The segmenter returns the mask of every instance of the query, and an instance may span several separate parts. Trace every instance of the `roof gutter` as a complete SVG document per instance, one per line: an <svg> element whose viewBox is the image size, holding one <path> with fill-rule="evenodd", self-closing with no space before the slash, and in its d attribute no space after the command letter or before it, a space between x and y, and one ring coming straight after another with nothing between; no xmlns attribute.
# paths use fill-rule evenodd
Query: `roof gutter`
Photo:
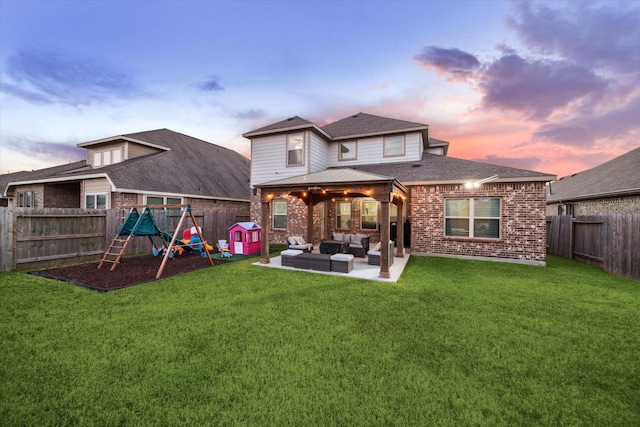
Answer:
<svg viewBox="0 0 640 427"><path fill-rule="evenodd" d="M242 202L250 202L250 199L244 199L228 197L205 196L198 194L170 193L164 192L152 191L148 191L137 189L115 188L115 187L111 190L114 192L118 192L135 194L152 195L181 198L186 197L202 199L211 200L233 201Z"/></svg>
<svg viewBox="0 0 640 427"><path fill-rule="evenodd" d="M586 200L598 198L609 198L623 196L627 196L640 195L640 188L636 188L634 189L628 189L610 192L596 193L585 195L554 199L555 198L547 198L547 204L554 203L561 203L565 202Z"/></svg>
<svg viewBox="0 0 640 427"><path fill-rule="evenodd" d="M545 176L533 177L500 178L494 179L489 182L494 183L502 183L525 182L548 182L552 181L556 179L556 177L552 175L543 175ZM440 180L418 181L404 181L403 183L408 186L429 185L436 185L459 184L465 184L473 178L467 178L463 179L445 180Z"/></svg>

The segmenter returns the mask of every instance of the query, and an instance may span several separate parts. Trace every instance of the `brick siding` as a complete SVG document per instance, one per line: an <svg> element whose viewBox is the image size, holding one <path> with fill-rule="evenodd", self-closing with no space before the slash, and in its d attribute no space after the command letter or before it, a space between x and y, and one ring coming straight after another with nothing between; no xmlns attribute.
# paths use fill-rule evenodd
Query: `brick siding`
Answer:
<svg viewBox="0 0 640 427"><path fill-rule="evenodd" d="M412 232L412 252L438 254L501 258L538 263L546 261L546 187L544 183L499 183L485 185L479 190L468 190L462 185L419 186L410 188ZM501 201L501 237L497 239L476 239L445 236L444 207L446 198L481 198L483 197L499 197Z"/></svg>
<svg viewBox="0 0 640 427"><path fill-rule="evenodd" d="M640 195L632 195L634 196L616 197L570 202L565 203L573 206L575 216L582 215L603 215L626 214L640 214ZM547 215L553 216L558 215L558 209L559 203L552 203L547 206Z"/></svg>

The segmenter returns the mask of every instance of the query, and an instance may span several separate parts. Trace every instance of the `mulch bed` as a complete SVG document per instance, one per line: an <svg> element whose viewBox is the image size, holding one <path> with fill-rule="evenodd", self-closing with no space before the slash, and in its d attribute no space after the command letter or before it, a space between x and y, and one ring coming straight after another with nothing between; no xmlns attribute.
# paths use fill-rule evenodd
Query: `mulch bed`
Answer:
<svg viewBox="0 0 640 427"><path fill-rule="evenodd" d="M123 258L114 271L110 271L112 263L105 263L102 268L98 269L99 262L84 264L34 271L29 273L58 280L70 282L99 291L107 291L119 289L154 280L162 262L162 257L146 256ZM189 254L174 257L168 260L161 278L168 277L205 268L212 267L207 259L199 256L199 254ZM213 258L213 266L224 264L230 261Z"/></svg>

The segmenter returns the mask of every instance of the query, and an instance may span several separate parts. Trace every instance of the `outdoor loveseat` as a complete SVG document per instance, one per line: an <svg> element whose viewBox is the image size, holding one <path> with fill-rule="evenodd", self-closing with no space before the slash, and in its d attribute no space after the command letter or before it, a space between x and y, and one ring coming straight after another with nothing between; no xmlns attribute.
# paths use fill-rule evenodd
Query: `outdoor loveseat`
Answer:
<svg viewBox="0 0 640 427"><path fill-rule="evenodd" d="M333 232L332 236L334 241L340 241L348 243L348 246L346 250L346 253L352 254L356 257L364 258L369 250L370 237L363 234L357 234L337 232Z"/></svg>

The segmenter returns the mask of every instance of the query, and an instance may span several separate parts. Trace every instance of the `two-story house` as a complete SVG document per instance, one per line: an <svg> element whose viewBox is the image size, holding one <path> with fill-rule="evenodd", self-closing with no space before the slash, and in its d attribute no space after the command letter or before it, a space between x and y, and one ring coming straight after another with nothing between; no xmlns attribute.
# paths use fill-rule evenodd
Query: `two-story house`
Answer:
<svg viewBox="0 0 640 427"><path fill-rule="evenodd" d="M147 131L113 136L98 140L80 143L76 146L86 149L86 159L78 162L29 172L21 172L0 176L1 192L8 206L19 208L64 208L109 209L132 205L163 204L190 205L195 209L236 212L241 217L249 214L249 159L232 150L167 129Z"/></svg>
<svg viewBox="0 0 640 427"><path fill-rule="evenodd" d="M289 235L304 235L308 241L316 242L329 238L334 231L367 234L373 242L395 239L399 257L409 247L412 254L481 257L544 265L546 258L546 184L556 177L549 174L447 157L449 142L430 137L429 125L359 113L321 127L297 116L243 134L251 141L251 218L263 226L263 250L260 261L268 263L268 241L284 243Z"/></svg>

